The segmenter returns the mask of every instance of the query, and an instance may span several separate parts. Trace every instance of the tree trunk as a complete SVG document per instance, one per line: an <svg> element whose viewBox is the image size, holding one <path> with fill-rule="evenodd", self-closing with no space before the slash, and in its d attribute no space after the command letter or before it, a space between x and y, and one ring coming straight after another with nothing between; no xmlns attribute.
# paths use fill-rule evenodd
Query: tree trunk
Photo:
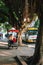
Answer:
<svg viewBox="0 0 43 65"><path fill-rule="evenodd" d="M41 33L41 37L42 39L40 39L41 41L40 51L41 59L39 63L41 62L43 64L43 25L42 23Z"/></svg>
<svg viewBox="0 0 43 65"><path fill-rule="evenodd" d="M39 14L40 24L38 32L37 43L36 41L35 51L33 57L32 56L31 61L29 65L37 65L38 62L38 65L40 65L40 63L43 64L43 59L42 61L43 57L43 7L42 9L43 2L41 0L37 0L37 1L36 5L37 4L36 8L36 12Z"/></svg>

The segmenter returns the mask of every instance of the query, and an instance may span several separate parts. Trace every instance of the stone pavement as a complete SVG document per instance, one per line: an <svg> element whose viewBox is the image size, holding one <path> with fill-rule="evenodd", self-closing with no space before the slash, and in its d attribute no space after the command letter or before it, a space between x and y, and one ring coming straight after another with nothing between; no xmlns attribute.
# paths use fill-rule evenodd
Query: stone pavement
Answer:
<svg viewBox="0 0 43 65"><path fill-rule="evenodd" d="M16 63L14 64L15 60L14 59L15 56L32 56L34 53L35 48L34 50L35 46L34 44L31 45L30 43L28 46L24 47L20 47L20 45L16 50L16 47L15 47L12 49L13 48L9 49L7 48L7 44L9 43L6 42L0 42L0 65L1 65L2 62L2 65L8 65L9 64L10 65L16 65ZM7 63L7 64L6 64L6 63Z"/></svg>
<svg viewBox="0 0 43 65"><path fill-rule="evenodd" d="M32 56L34 53L34 48L32 49L28 47L18 47L18 49L15 48L11 49L7 50L9 49L3 49L5 48L1 49L0 50L0 65L18 65L14 62L16 62L14 58L14 57L19 56Z"/></svg>
<svg viewBox="0 0 43 65"><path fill-rule="evenodd" d="M9 49L6 48L0 49L0 65L18 65L14 62L16 62L14 58L14 57L19 56L32 56L34 53L34 48L24 47L18 47L18 49L15 48L7 50Z"/></svg>

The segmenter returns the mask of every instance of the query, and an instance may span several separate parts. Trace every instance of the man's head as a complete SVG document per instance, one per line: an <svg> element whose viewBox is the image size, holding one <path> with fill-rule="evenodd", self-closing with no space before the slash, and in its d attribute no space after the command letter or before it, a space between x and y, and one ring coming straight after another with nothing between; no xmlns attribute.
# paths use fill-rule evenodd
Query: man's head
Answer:
<svg viewBox="0 0 43 65"><path fill-rule="evenodd" d="M8 37L11 37L13 35L11 34L10 33Z"/></svg>

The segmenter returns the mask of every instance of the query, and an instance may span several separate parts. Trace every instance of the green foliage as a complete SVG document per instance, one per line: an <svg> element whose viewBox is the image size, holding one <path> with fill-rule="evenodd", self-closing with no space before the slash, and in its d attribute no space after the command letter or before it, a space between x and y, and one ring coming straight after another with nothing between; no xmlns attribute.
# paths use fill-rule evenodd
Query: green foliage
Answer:
<svg viewBox="0 0 43 65"><path fill-rule="evenodd" d="M9 9L6 7L4 2L2 1L0 1L0 10L4 11L4 12L8 13Z"/></svg>
<svg viewBox="0 0 43 65"><path fill-rule="evenodd" d="M2 13L0 13L0 23L4 23L4 22L8 21L8 17L5 15L3 14L6 13L7 15L9 10L5 5L5 3L1 0L0 1L0 8L1 12L4 12Z"/></svg>
<svg viewBox="0 0 43 65"><path fill-rule="evenodd" d="M13 12L14 16L16 19L17 21L18 19L18 18L15 12Z"/></svg>
<svg viewBox="0 0 43 65"><path fill-rule="evenodd" d="M6 14L5 16L4 13L9 14L7 13L9 13L9 8L6 7L5 3L1 0L0 1L0 9L3 13L0 13L0 27L2 23L3 24L2 28L4 28L5 32L8 28L9 30L12 26L9 24L5 24L5 21L6 23L9 19Z"/></svg>
<svg viewBox="0 0 43 65"><path fill-rule="evenodd" d="M38 29L40 22L39 18L35 23L34 27L37 27Z"/></svg>
<svg viewBox="0 0 43 65"><path fill-rule="evenodd" d="M5 23L1 23L0 26L0 27L4 29L3 31L5 32L13 27L9 24L8 25L5 21Z"/></svg>
<svg viewBox="0 0 43 65"><path fill-rule="evenodd" d="M4 24L5 28L9 30L10 29L13 27L9 24Z"/></svg>
<svg viewBox="0 0 43 65"><path fill-rule="evenodd" d="M9 22L9 20L10 20L8 16L6 16L9 15L9 10L10 10L5 4L3 1L4 0L0 0L0 10L4 13L0 13L0 23L3 23L7 21ZM14 17L18 22L18 18L15 12L16 11L12 11L13 15L14 13ZM4 15L4 14L8 14L6 15ZM12 5L13 5L13 4L12 3ZM12 14L11 13L11 15L12 15ZM12 19L11 18L11 20L12 20ZM14 20L14 22L15 22L15 21ZM12 21L12 23L13 23L13 22ZM11 23L11 25L12 25L12 24Z"/></svg>

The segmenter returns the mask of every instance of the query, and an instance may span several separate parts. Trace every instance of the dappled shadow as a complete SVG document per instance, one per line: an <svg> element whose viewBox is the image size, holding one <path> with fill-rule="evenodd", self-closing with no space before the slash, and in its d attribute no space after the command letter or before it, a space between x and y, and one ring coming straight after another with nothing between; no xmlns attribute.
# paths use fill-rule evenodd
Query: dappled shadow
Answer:
<svg viewBox="0 0 43 65"><path fill-rule="evenodd" d="M15 46L12 48L13 47L8 48L8 46L0 46L0 50L10 50L14 48L17 49L19 47Z"/></svg>
<svg viewBox="0 0 43 65"><path fill-rule="evenodd" d="M0 46L0 50L8 50L8 47L4 46Z"/></svg>

